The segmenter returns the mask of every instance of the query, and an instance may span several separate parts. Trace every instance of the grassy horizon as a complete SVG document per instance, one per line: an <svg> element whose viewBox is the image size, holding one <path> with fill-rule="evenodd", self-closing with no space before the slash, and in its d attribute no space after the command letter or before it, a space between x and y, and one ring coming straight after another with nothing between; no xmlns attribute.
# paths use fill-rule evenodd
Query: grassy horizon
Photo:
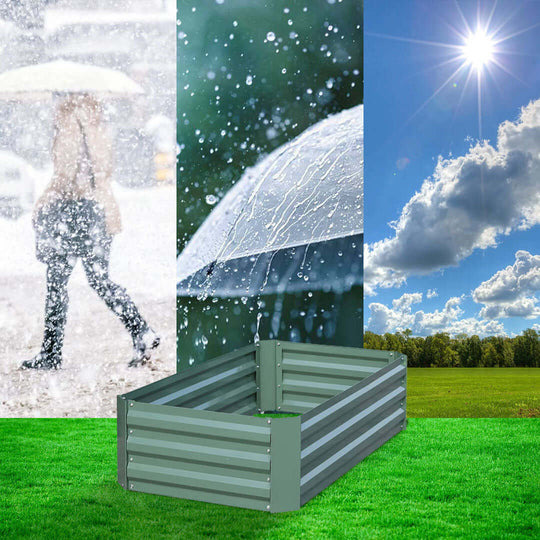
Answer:
<svg viewBox="0 0 540 540"><path fill-rule="evenodd" d="M540 419L410 419L408 428L367 458L297 512L274 514L125 491L116 484L116 436L114 419L1 419L0 424L1 443L0 448L0 537L41 539L112 538L252 539L257 540L309 539L498 538L519 539L540 537L539 505L540 464L536 456L540 439Z"/></svg>
<svg viewBox="0 0 540 540"><path fill-rule="evenodd" d="M540 417L540 368L437 368L407 368L407 413L408 417L431 418L523 418Z"/></svg>

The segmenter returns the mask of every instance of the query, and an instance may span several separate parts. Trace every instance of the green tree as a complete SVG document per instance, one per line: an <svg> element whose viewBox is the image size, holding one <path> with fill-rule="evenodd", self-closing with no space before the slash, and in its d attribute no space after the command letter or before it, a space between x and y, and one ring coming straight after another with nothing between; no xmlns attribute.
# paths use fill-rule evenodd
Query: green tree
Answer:
<svg viewBox="0 0 540 540"><path fill-rule="evenodd" d="M458 367L460 362L460 358L458 352L451 346L449 345L445 348L442 362L442 366L447 367Z"/></svg>
<svg viewBox="0 0 540 540"><path fill-rule="evenodd" d="M538 333L533 329L528 329L523 331L522 335L518 336L514 339L514 362L516 366L521 367L527 366L532 367L540 367L540 343Z"/></svg>
<svg viewBox="0 0 540 540"><path fill-rule="evenodd" d="M509 338L503 338L502 342L500 355L501 357L501 362L499 365L502 367L514 367L514 351L512 345L512 343Z"/></svg>
<svg viewBox="0 0 540 540"><path fill-rule="evenodd" d="M450 336L446 333L436 333L432 338L430 345L430 352L431 358L430 365L437 366L444 366L449 365L448 362L452 362L452 358L448 357L447 349L450 349Z"/></svg>
<svg viewBox="0 0 540 540"><path fill-rule="evenodd" d="M397 350L407 355L409 367L428 367L433 366L460 367L476 367L480 366L493 367L540 367L540 335L535 329L527 329L519 336L512 338L505 336L490 336L480 339L478 335L468 336L464 334L459 334L452 338L446 333L439 333L425 337L413 337L410 329L393 334L387 333L383 336L378 335L371 332L366 332L365 347L370 348L392 350Z"/></svg>
<svg viewBox="0 0 540 540"><path fill-rule="evenodd" d="M402 342L397 334L385 333L384 336L384 350L402 352Z"/></svg>
<svg viewBox="0 0 540 540"><path fill-rule="evenodd" d="M478 335L474 335L467 338L466 343L466 358L464 363L462 363L463 367L477 367L481 364L482 356L482 347L480 339Z"/></svg>
<svg viewBox="0 0 540 540"><path fill-rule="evenodd" d="M495 347L491 342L485 341L482 345L482 352L481 365L484 367L493 367L499 365L499 356Z"/></svg>
<svg viewBox="0 0 540 540"><path fill-rule="evenodd" d="M366 331L364 334L364 348L368 349L377 350L384 350L384 341L383 337L370 331Z"/></svg>
<svg viewBox="0 0 540 540"><path fill-rule="evenodd" d="M403 346L402 351L407 357L408 366L415 367L419 365L420 352L421 352L423 345L423 338L418 337L416 338L411 337L412 332L410 330L406 330L404 334L406 338Z"/></svg>
<svg viewBox="0 0 540 540"><path fill-rule="evenodd" d="M433 363L433 356L431 348L433 337L428 335L423 341L423 345L419 355L419 367L430 367Z"/></svg>

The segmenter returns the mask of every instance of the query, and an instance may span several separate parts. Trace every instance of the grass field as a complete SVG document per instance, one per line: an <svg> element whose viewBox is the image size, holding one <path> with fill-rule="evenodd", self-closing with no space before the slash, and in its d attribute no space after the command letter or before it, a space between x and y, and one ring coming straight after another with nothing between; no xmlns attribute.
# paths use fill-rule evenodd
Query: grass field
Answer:
<svg viewBox="0 0 540 540"><path fill-rule="evenodd" d="M483 418L492 417L540 417L540 368L408 368L407 411L409 417Z"/></svg>
<svg viewBox="0 0 540 540"><path fill-rule="evenodd" d="M377 451L297 512L272 515L265 513L123 491L116 483L115 421L110 419L2 419L0 426L0 538L59 539L63 538L182 539L251 539L258 540L378 538L382 539L433 538L519 539L540 537L540 462L538 458L540 439L540 419L411 419L407 429Z"/></svg>

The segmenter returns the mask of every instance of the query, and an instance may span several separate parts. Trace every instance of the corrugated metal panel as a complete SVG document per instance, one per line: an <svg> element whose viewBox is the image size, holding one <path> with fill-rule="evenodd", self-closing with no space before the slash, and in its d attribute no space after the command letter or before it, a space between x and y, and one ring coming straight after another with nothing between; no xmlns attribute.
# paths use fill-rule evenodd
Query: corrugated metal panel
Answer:
<svg viewBox="0 0 540 540"><path fill-rule="evenodd" d="M127 482L132 490L265 510L270 503L270 426L265 418L252 417L130 401L127 410Z"/></svg>
<svg viewBox="0 0 540 540"><path fill-rule="evenodd" d="M271 341L263 341L132 392L118 398L118 478L121 485L133 490L276 512L295 510L405 427L406 358L393 352ZM258 407L268 411L277 410L303 413L300 417L271 419L249 416L258 411Z"/></svg>
<svg viewBox="0 0 540 540"><path fill-rule="evenodd" d="M399 359L302 416L301 421L301 504L305 503L403 428L405 423L406 367L404 359Z"/></svg>
<svg viewBox="0 0 540 540"><path fill-rule="evenodd" d="M217 411L244 414L254 414L257 410L257 393L255 353L255 346L249 346L185 371L126 395L127 399L135 399L139 402L185 407L195 409Z"/></svg>
<svg viewBox="0 0 540 540"><path fill-rule="evenodd" d="M281 406L281 410L302 413L307 412L332 397L344 391L387 365L391 357L389 352L377 351L378 354L372 355L370 351L345 347L311 345L280 342L281 359L278 363L278 381L282 382L278 390L278 402Z"/></svg>

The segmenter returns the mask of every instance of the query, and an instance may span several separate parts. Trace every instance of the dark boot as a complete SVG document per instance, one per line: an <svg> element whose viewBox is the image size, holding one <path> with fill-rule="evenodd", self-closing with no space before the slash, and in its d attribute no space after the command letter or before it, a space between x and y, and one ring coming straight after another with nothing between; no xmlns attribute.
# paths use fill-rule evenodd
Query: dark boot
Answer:
<svg viewBox="0 0 540 540"><path fill-rule="evenodd" d="M45 311L45 325L43 341L40 352L33 358L22 363L21 369L38 369L42 370L59 369L62 362L62 351L68 304L67 283L74 264L65 257L55 257L48 262L47 273L47 293Z"/></svg>
<svg viewBox="0 0 540 540"><path fill-rule="evenodd" d="M60 355L56 354L48 354L42 351L32 358L32 359L24 361L21 365L20 369L24 370L29 369L48 370L55 369L59 369L61 365L62 360Z"/></svg>
<svg viewBox="0 0 540 540"><path fill-rule="evenodd" d="M152 351L158 347L160 343L160 336L155 333L151 328L147 327L145 331L133 337L133 359L129 362L128 367L137 367L146 363L151 358Z"/></svg>

